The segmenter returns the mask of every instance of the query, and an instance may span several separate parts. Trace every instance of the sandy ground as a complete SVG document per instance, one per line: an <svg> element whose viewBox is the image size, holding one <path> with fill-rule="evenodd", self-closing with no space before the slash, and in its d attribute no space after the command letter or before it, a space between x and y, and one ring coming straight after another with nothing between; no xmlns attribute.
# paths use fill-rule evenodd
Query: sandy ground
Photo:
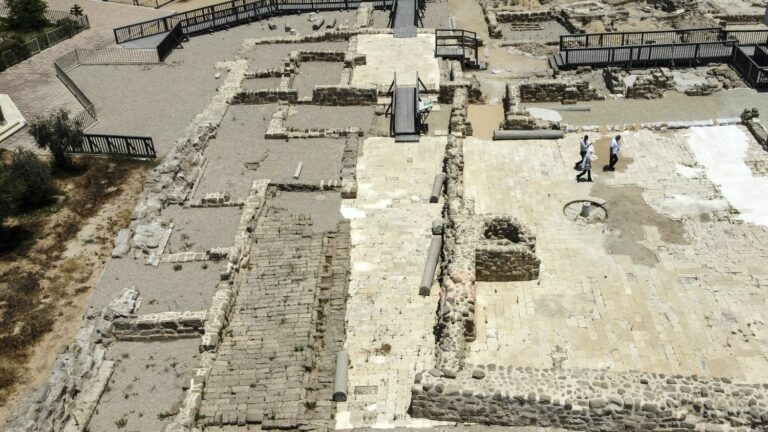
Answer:
<svg viewBox="0 0 768 432"><path fill-rule="evenodd" d="M501 23L499 27L502 31L503 39L509 41L536 41L541 43L555 41L559 41L559 36L570 34L561 24L556 21L547 21L538 23L541 28L536 30L513 30L511 23Z"/></svg>
<svg viewBox="0 0 768 432"><path fill-rule="evenodd" d="M243 52L242 57L248 61L248 66L250 71L269 70L274 69L282 66L292 51L308 50L306 51L330 51L345 52L347 48L347 42L319 42L317 43L272 44L263 44L257 45ZM282 32L275 35L282 35Z"/></svg>
<svg viewBox="0 0 768 432"><path fill-rule="evenodd" d="M260 162L264 156L264 135L277 105L232 105L228 110L217 133L216 138L210 141L205 151L205 156L208 161L204 174L193 198L197 200L212 192L229 192L233 198L246 198L249 192L252 180L256 178L249 168L252 164Z"/></svg>
<svg viewBox="0 0 768 432"><path fill-rule="evenodd" d="M139 314L155 313L169 311L194 311L205 310L209 307L213 293L220 278L218 264L210 262L194 262L184 263L179 271L174 269L174 264L162 263L155 267L130 258L110 260L94 295L91 305L92 310L100 310L125 289L135 285L139 290L143 300L139 310Z"/></svg>
<svg viewBox="0 0 768 432"><path fill-rule="evenodd" d="M499 124L504 122L504 116L503 105L499 104L493 105L487 105L471 104L468 108L468 121L472 124L473 132L473 136L481 139L492 140L494 130L499 129Z"/></svg>
<svg viewBox="0 0 768 432"><path fill-rule="evenodd" d="M450 17L452 13L448 3L444 0L437 2L430 2L426 3L426 9L424 12L424 16L422 20L424 28L432 28L445 29L450 28Z"/></svg>
<svg viewBox="0 0 768 432"><path fill-rule="evenodd" d="M276 78L265 78L247 79L243 80L241 86L242 90L253 90L270 89L274 89L279 88L281 82L281 78L274 77Z"/></svg>
<svg viewBox="0 0 768 432"><path fill-rule="evenodd" d="M768 112L768 98L752 89L734 89L715 93L710 96L686 96L671 91L664 98L652 100L623 99L603 101L596 101L584 103L592 108L590 112L561 112L564 122L573 125L611 125L650 122L681 120L701 120L739 117L744 108L757 107L760 112ZM550 107L555 107L560 104L530 103L525 106Z"/></svg>
<svg viewBox="0 0 768 432"><path fill-rule="evenodd" d="M374 107L370 106L330 106L300 105L295 107L295 114L289 116L286 122L286 126L300 129L317 128L345 128L356 127L367 133L375 121L375 116Z"/></svg>
<svg viewBox="0 0 768 432"><path fill-rule="evenodd" d="M266 140L260 148L266 158L254 172L254 178L285 179L290 179L300 161L305 162L299 179L303 182L336 179L340 179L341 160L345 143L344 139L330 139L323 138L317 139Z"/></svg>
<svg viewBox="0 0 768 432"><path fill-rule="evenodd" d="M88 426L88 432L102 432L122 430L127 431L161 431L164 426L172 421L184 394L182 387L186 388L197 364L199 341L195 339L183 339L174 341L158 342L117 342L111 346L107 353L107 358L116 362L115 370ZM116 424L121 418L126 420L125 427L119 428Z"/></svg>
<svg viewBox="0 0 768 432"><path fill-rule="evenodd" d="M330 231L335 231L338 223L342 218L341 214L339 210L341 202L340 195L336 192L278 192L277 196L270 199L270 207L286 209L293 214L302 214L310 216L313 222L312 226L313 232L319 233Z"/></svg>
<svg viewBox="0 0 768 432"><path fill-rule="evenodd" d="M438 132L447 132L450 124L450 116L451 106L447 104L440 106L438 110L433 109L428 116L426 120L428 127L428 135L434 135ZM390 118L382 116L379 118L386 121L384 132L384 135L388 135Z"/></svg>
<svg viewBox="0 0 768 432"><path fill-rule="evenodd" d="M50 332L41 337L28 356L25 364L26 370L18 386L9 394L5 404L0 407L0 424L4 424L6 417L19 399L28 389L45 381L58 354L72 340L82 324L82 314L107 262L113 245L112 241L122 223L132 210L142 189L148 168L137 170L121 184L121 192L108 201L97 214L86 222L74 239L67 244L61 259L47 263L47 269L42 277L52 283L62 284L64 297L57 306L57 320ZM6 270L4 263L0 263L0 274Z"/></svg>
<svg viewBox="0 0 768 432"><path fill-rule="evenodd" d="M293 88L297 88L299 98L312 97L313 88L317 85L335 85L340 83L343 66L343 62L302 62L299 68L298 74L293 81Z"/></svg>
<svg viewBox="0 0 768 432"><path fill-rule="evenodd" d="M173 253L185 251L193 251L202 252L214 247L228 247L232 245L234 236L237 228L242 210L238 207L208 208L191 208L185 209L180 206L171 206L164 209L162 213L163 220L174 223L172 234L166 247L165 253Z"/></svg>

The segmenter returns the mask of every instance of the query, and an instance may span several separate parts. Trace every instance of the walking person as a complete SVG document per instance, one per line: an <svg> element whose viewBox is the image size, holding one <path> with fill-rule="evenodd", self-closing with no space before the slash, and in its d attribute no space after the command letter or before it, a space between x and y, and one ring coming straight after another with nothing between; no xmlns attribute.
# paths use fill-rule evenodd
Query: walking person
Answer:
<svg viewBox="0 0 768 432"><path fill-rule="evenodd" d="M584 156L580 165L581 171L576 177L577 182L581 181L582 176L587 173L587 182L592 182L591 173L591 159L594 152L593 144L588 143Z"/></svg>
<svg viewBox="0 0 768 432"><path fill-rule="evenodd" d="M586 134L580 142L580 159L575 163L574 168L575 169L579 169L580 165L584 158L586 152L587 147L590 145L588 136Z"/></svg>
<svg viewBox="0 0 768 432"><path fill-rule="evenodd" d="M618 154L620 150L621 135L616 135L612 140L610 146L609 171L615 171L615 166L619 159Z"/></svg>

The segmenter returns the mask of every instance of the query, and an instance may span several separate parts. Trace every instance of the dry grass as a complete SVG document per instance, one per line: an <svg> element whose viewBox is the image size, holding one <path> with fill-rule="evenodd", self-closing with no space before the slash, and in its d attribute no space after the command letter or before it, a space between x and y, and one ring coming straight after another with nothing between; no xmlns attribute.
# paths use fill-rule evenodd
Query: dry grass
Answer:
<svg viewBox="0 0 768 432"><path fill-rule="evenodd" d="M10 221L10 229L4 231L4 247L0 253L0 405L4 404L20 383L25 381L26 365L30 358L31 350L54 326L58 317L63 316L66 309L70 309L94 287L89 282L94 274L101 271L100 263L105 260L111 247L111 242L118 229L125 227L130 219L130 212L140 191L151 165L146 163L95 158L87 161L87 167L81 173L55 176L55 183L61 193L56 203ZM75 241L82 227L107 204L118 209L115 213L104 216L104 226L95 231L95 235L82 243L95 250L65 258L62 253ZM68 317L78 313L69 310Z"/></svg>

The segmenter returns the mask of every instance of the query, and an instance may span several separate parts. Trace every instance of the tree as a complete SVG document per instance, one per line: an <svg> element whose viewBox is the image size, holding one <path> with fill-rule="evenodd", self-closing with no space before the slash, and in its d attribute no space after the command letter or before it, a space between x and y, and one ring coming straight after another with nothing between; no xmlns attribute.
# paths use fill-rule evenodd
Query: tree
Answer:
<svg viewBox="0 0 768 432"><path fill-rule="evenodd" d="M8 169L10 186L16 209L20 211L38 208L51 202L55 191L52 178L50 174L50 169L46 163L42 161L32 151L18 149L12 153L12 159Z"/></svg>
<svg viewBox="0 0 768 432"><path fill-rule="evenodd" d="M10 28L23 31L38 31L43 29L49 23L45 15L47 8L47 3L43 0L6 0L5 2L8 9L8 15L5 20Z"/></svg>
<svg viewBox="0 0 768 432"><path fill-rule="evenodd" d="M77 4L74 4L70 9L69 13L71 14L69 15L77 16L78 17L83 16L83 11L82 7Z"/></svg>
<svg viewBox="0 0 768 432"><path fill-rule="evenodd" d="M40 148L47 149L51 152L53 159L53 164L55 168L67 171L76 168L72 160L66 150L69 148L76 148L82 146L83 138L83 132L79 122L71 122L67 112L63 109L44 117L39 117L30 124L29 132L33 137Z"/></svg>

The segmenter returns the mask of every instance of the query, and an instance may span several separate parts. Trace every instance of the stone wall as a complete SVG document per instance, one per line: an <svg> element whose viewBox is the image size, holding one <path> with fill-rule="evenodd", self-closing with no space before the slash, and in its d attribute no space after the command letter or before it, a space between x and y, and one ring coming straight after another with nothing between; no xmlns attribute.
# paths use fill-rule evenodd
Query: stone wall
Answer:
<svg viewBox="0 0 768 432"><path fill-rule="evenodd" d="M598 95L597 90L591 87L588 81L583 81L563 82L561 81L541 81L539 82L528 82L520 84L520 97L522 102L551 102L574 103L581 101L604 100L604 96Z"/></svg>
<svg viewBox="0 0 768 432"><path fill-rule="evenodd" d="M496 11L496 19L498 23L540 22L553 20L552 15L549 11L520 12L515 11Z"/></svg>
<svg viewBox="0 0 768 432"><path fill-rule="evenodd" d="M331 105L335 106L346 105L376 105L378 98L377 88L375 85L363 86L335 85L319 85L313 89L312 103L316 105Z"/></svg>
<svg viewBox="0 0 768 432"><path fill-rule="evenodd" d="M538 278L539 274L540 261L535 254L536 237L516 219L506 216L486 216L482 222L481 237L476 248L475 264L476 268L476 278L480 281L515 281L534 280Z"/></svg>
<svg viewBox="0 0 768 432"><path fill-rule="evenodd" d="M552 122L535 118L532 116L520 106L521 101L520 99L519 86L509 82L506 87L505 96L503 100L505 113L504 122L500 125L502 129L511 130L526 130L549 129L560 129L560 122Z"/></svg>
<svg viewBox="0 0 768 432"><path fill-rule="evenodd" d="M232 105L243 104L266 104L279 102L283 101L291 103L296 103L298 100L298 89L260 89L258 90L241 91L236 94L232 100Z"/></svg>
<svg viewBox="0 0 768 432"><path fill-rule="evenodd" d="M468 91L466 87L457 87L454 92L450 115L449 128L449 132L459 134L463 136L471 136L473 133L472 126L468 119Z"/></svg>
<svg viewBox="0 0 768 432"><path fill-rule="evenodd" d="M142 341L175 339L189 337L199 337L203 332L206 316L206 311L166 312L143 315L131 318L119 318L114 320L109 332L118 340Z"/></svg>
<svg viewBox="0 0 768 432"><path fill-rule="evenodd" d="M634 82L626 89L626 98L640 98L651 99L663 97L666 91L675 88L674 79L670 70L666 68L662 68L651 71L650 74L638 75Z"/></svg>
<svg viewBox="0 0 768 432"><path fill-rule="evenodd" d="M560 370L468 364L454 379L445 377L437 370L417 374L412 394L412 416L439 420L515 426L528 426L555 427L580 430L621 431L639 430L648 431L692 430L711 431L768 431L768 394L762 384L736 384L725 378L704 379L696 377L635 372L619 373L595 370Z"/></svg>

